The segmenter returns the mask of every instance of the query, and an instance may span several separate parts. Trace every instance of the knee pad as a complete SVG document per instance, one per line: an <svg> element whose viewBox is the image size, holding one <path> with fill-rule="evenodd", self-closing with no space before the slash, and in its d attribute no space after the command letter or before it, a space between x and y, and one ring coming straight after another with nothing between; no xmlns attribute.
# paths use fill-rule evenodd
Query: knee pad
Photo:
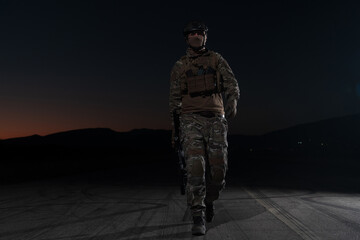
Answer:
<svg viewBox="0 0 360 240"><path fill-rule="evenodd" d="M205 161L203 156L199 156L193 156L188 159L187 160L187 166L186 166L189 178L190 177L199 177L203 178L205 174Z"/></svg>

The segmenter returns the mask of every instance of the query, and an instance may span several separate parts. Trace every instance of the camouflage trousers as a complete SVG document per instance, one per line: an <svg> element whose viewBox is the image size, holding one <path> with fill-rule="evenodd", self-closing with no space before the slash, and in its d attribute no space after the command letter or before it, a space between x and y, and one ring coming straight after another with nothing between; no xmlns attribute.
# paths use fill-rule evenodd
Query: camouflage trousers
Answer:
<svg viewBox="0 0 360 240"><path fill-rule="evenodd" d="M190 207L193 216L204 216L204 211L206 207L205 203L211 203L218 199L220 193L225 187L225 176L228 168L227 159L227 149L228 145L227 138L227 134L228 128L227 121L223 116L209 117L205 117L195 113L187 113L180 116L180 138L186 162L186 166L188 177L186 189L187 199L187 203Z"/></svg>

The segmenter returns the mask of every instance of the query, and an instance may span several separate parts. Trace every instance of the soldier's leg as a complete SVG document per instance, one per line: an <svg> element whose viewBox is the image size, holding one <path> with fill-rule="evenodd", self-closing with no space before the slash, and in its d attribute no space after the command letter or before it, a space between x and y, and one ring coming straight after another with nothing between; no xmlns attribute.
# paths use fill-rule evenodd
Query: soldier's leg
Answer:
<svg viewBox="0 0 360 240"><path fill-rule="evenodd" d="M187 197L187 202L191 209L193 216L204 216L205 203L204 202L206 192L205 181L205 161L204 157L205 151L205 147L202 132L202 125L195 116L188 114L184 114L181 118L180 124L181 128L181 139L185 157L187 166L186 167L188 176L186 189Z"/></svg>
<svg viewBox="0 0 360 240"><path fill-rule="evenodd" d="M206 197L205 202L210 204L219 198L219 194L225 187L225 179L227 168L227 154L228 156L227 149L228 145L227 138L227 133L228 127L226 119L221 117L216 117L211 128L209 133L209 137L207 145L207 152L210 174L208 174L206 186Z"/></svg>

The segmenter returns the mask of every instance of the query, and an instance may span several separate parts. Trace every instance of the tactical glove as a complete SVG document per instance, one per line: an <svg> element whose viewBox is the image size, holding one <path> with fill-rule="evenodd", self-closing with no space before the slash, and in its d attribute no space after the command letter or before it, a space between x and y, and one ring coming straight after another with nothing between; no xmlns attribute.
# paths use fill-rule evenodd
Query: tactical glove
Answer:
<svg viewBox="0 0 360 240"><path fill-rule="evenodd" d="M232 118L234 118L237 112L237 100L228 100L225 107L225 115L227 119Z"/></svg>

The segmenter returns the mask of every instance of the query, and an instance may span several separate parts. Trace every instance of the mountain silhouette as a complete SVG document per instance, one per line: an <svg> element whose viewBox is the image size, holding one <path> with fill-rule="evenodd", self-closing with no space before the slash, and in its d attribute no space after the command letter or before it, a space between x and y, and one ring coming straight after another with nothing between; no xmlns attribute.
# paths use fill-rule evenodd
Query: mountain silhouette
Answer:
<svg viewBox="0 0 360 240"><path fill-rule="evenodd" d="M296 126L276 131L263 135L263 145L269 148L288 148L326 149L329 151L333 152L337 151L342 153L351 153L360 152L360 114L355 114L346 116L333 118L305 124L301 124Z"/></svg>
<svg viewBox="0 0 360 240"><path fill-rule="evenodd" d="M159 147L160 142L164 143L168 147L170 143L170 135L169 131L165 130L139 129L135 129L128 132L117 132L108 128L89 128L85 129L79 129L55 133L44 136L34 135L25 137L13 138L2 140L0 140L0 144L5 145L47 145L70 146L105 146L109 147L114 146L131 146L144 144L141 147L153 146L155 145ZM164 142L168 142L168 145Z"/></svg>
<svg viewBox="0 0 360 240"><path fill-rule="evenodd" d="M171 130L136 129L126 132L118 132L108 128L86 128L55 133L43 136L35 135L24 137L0 140L0 150L3 156L0 165L0 182L19 181L92 171L104 171L108 169L113 169L119 178L142 182L157 179L161 181L177 181L178 160L172 158L171 137ZM229 176L245 184L276 185L294 186L298 183L302 186L312 186L316 183L325 189L327 185L321 182L326 180L334 182L331 186L341 188L345 185L352 185L343 176L357 176L358 165L360 130L360 114L352 115L303 124L257 136L235 135L228 135ZM304 176L308 179L305 183Z"/></svg>
<svg viewBox="0 0 360 240"><path fill-rule="evenodd" d="M328 149L332 151L339 151L356 152L360 151L360 113L351 115L302 124L257 136L235 135L229 135L228 138L230 148L237 152L262 149L275 150L283 150L307 148L320 149ZM112 147L118 147L124 149L137 149L140 151L144 149L158 149L170 151L171 137L171 131L167 130L140 129L136 129L126 132L118 132L108 128L87 128L67 131L51 134L44 136L35 135L24 137L0 140L0 146L9 145L50 145L55 146Z"/></svg>

